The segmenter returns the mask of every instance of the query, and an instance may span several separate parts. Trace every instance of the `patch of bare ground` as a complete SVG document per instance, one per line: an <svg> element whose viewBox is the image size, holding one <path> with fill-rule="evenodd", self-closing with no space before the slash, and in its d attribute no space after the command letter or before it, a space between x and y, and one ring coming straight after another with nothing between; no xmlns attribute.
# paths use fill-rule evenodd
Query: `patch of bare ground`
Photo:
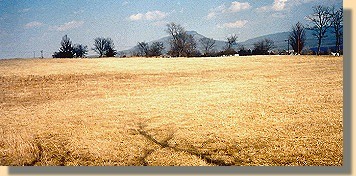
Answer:
<svg viewBox="0 0 356 176"><path fill-rule="evenodd" d="M50 165L79 166L106 166L244 166L248 165L283 166L341 166L343 159L343 119L342 115L343 101L342 69L343 61L342 57L286 56L265 56L257 57L147 59L143 58L111 59L76 59L0 60L0 165L21 166L46 166Z"/></svg>

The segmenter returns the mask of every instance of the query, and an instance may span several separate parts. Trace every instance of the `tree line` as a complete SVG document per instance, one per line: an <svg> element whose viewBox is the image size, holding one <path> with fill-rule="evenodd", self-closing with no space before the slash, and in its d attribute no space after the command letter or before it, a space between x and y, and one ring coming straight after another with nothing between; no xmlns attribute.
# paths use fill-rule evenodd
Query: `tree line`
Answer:
<svg viewBox="0 0 356 176"><path fill-rule="evenodd" d="M338 53L342 53L341 46L343 38L343 9L341 8L337 9L333 6L329 7L319 5L313 7L313 12L311 15L307 16L307 20L311 23L310 29L313 30L313 35L317 40L317 49L316 54L318 55L322 54L321 47L323 39L327 37L326 33L329 28L332 28L332 32L335 38L335 50L334 52ZM305 28L302 23L298 22L298 23L294 25L288 39L292 43L290 43L293 49L297 54L301 54L301 52L304 47L306 38L305 35Z"/></svg>
<svg viewBox="0 0 356 176"><path fill-rule="evenodd" d="M78 58L85 57L85 56L88 52L89 51L87 46L82 44L75 44L73 45L70 39L67 35L66 35L62 37L61 46L58 52L54 52L53 57L54 58ZM99 57L114 57L117 53L117 52L114 48L114 44L112 38L107 38L99 37L94 39L94 46L92 49L99 54Z"/></svg>
<svg viewBox="0 0 356 176"><path fill-rule="evenodd" d="M225 46L219 51L216 50L216 40L209 38L202 38L197 41L195 40L193 35L188 33L181 25L172 22L166 25L166 33L168 33L170 37L169 43L170 47L167 55L171 57L200 57L198 56L209 57L226 56L238 54L242 56L251 55L260 55L275 54L271 51L275 46L273 41L267 38L256 42L253 45L253 49L247 49L242 45L237 49L237 42L238 36L234 34L227 37L226 39ZM342 33L343 23L343 8L336 9L334 6L328 7L319 5L313 7L313 13L305 18L310 22L309 29L313 30L313 35L317 40L317 55L321 54L321 47L323 39L326 37L326 33L329 28L332 28L332 31L335 36L335 52L339 53L342 52L341 48L343 32ZM63 58L84 57L88 52L88 46L80 44L75 44L73 45L69 37L66 35L62 38L60 50L52 55L55 58ZM293 50L295 54L301 54L302 51L305 45L306 37L306 27L300 22L299 22L292 26L288 39L286 40ZM132 55L136 56L147 57L153 57L162 56L165 48L162 42L154 42L150 44L146 42L138 42L137 47L136 45L137 51ZM112 57L116 56L117 52L114 48L115 47L112 38L107 38L99 37L94 39L94 46L92 50L99 54L99 57ZM290 54L290 50L285 53ZM198 48L198 43L200 44L200 48Z"/></svg>

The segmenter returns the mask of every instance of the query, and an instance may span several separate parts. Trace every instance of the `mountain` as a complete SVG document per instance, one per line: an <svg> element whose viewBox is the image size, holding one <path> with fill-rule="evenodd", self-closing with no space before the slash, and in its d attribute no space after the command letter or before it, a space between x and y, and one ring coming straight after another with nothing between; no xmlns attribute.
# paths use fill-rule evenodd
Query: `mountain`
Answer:
<svg viewBox="0 0 356 176"><path fill-rule="evenodd" d="M274 41L275 46L274 50L287 50L288 46L287 40L290 32L277 32L279 33L270 34L257 37L241 42L237 41L238 45L237 48L243 46L247 49L253 49L253 44L261 40L266 38L270 39ZM306 29L306 40L304 49L316 50L317 44L317 40L313 34L314 32L310 29ZM322 49L326 50L335 46L335 38L331 28L328 28L326 35L327 37L323 39L322 45ZM170 47L169 41L171 37L167 36L157 40L151 41L147 43L151 44L154 42L162 42L165 49L162 53L167 53ZM188 34L193 35L197 43L197 48L200 50L201 46L199 39L207 37L202 35L195 31L187 31ZM225 46L226 42L220 40L216 40L215 46L215 50L220 51ZM136 46L128 50L120 51L126 55L130 55L139 49ZM289 49L292 50L292 46L289 46Z"/></svg>
<svg viewBox="0 0 356 176"><path fill-rule="evenodd" d="M267 38L273 40L275 45L275 50L287 50L288 46L288 42L287 40L289 36L290 32L278 32L280 33L276 33L262 36L246 40L246 41L237 43L241 46L242 45L246 48L254 49L253 48L253 44L258 41ZM309 49L314 50L317 46L317 40L315 36L313 35L314 31L310 29L306 29L306 38L305 45L304 49ZM322 42L322 46L324 49L327 48L334 48L335 46L335 37L333 33L331 28L329 28L326 33L326 37L324 38ZM292 49L291 45L290 47L289 45L290 49Z"/></svg>

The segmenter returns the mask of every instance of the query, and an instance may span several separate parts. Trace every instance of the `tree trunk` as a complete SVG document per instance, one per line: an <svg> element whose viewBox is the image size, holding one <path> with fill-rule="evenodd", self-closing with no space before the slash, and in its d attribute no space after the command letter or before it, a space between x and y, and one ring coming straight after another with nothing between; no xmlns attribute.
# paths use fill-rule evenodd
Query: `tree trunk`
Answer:
<svg viewBox="0 0 356 176"><path fill-rule="evenodd" d="M319 36L318 41L317 55L320 55L321 47L321 36Z"/></svg>

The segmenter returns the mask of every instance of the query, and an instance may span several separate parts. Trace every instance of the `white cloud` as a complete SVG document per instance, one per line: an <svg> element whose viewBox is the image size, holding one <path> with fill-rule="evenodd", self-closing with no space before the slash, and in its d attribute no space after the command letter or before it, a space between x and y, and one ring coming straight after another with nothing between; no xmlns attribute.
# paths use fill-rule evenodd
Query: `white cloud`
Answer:
<svg viewBox="0 0 356 176"><path fill-rule="evenodd" d="M156 10L157 11L149 11L144 14L140 13L134 14L130 16L129 15L129 20L133 21L144 20L151 20L149 21L161 20L168 16L168 14L164 12Z"/></svg>
<svg viewBox="0 0 356 176"><path fill-rule="evenodd" d="M271 5L263 6L255 9L259 12L277 11L281 11L286 9L286 4L288 0L274 0L273 4Z"/></svg>
<svg viewBox="0 0 356 176"><path fill-rule="evenodd" d="M216 17L217 13L216 15L216 12L209 12L207 16L206 17L207 19L211 19Z"/></svg>
<svg viewBox="0 0 356 176"><path fill-rule="evenodd" d="M61 25L52 27L52 29L56 30L57 31L66 31L68 30L77 28L83 25L85 23L82 21L71 21L66 23L65 23Z"/></svg>
<svg viewBox="0 0 356 176"><path fill-rule="evenodd" d="M240 20L233 22L229 23L225 23L221 25L217 25L218 28L241 28L245 26L248 22L248 20Z"/></svg>
<svg viewBox="0 0 356 176"><path fill-rule="evenodd" d="M217 15L222 13L225 12L226 8L225 4L224 4L222 5L221 5L215 8L211 9L210 10L210 11L207 16L208 19L211 19L216 17Z"/></svg>
<svg viewBox="0 0 356 176"><path fill-rule="evenodd" d="M164 18L168 15L166 13L159 11L150 11L145 14L145 18L148 20L159 20Z"/></svg>
<svg viewBox="0 0 356 176"><path fill-rule="evenodd" d="M134 14L129 17L129 18L131 21L135 21L142 20L144 15L140 13L136 14Z"/></svg>
<svg viewBox="0 0 356 176"><path fill-rule="evenodd" d="M233 13L238 12L252 8L251 7L251 5L247 2L241 2L233 1L235 2L231 2L231 3L227 8L225 4L223 4L215 8L211 9L210 10L210 11L206 17L207 19L211 19L221 14L228 13Z"/></svg>
<svg viewBox="0 0 356 176"><path fill-rule="evenodd" d="M28 29L31 28L39 27L43 25L43 23L36 21L32 21L34 22L30 22L24 25L24 27Z"/></svg>
<svg viewBox="0 0 356 176"><path fill-rule="evenodd" d="M232 2L231 5L228 10L230 12L237 12L251 8L251 5L247 2L242 3L238 2L234 1L236 2Z"/></svg>
<svg viewBox="0 0 356 176"><path fill-rule="evenodd" d="M271 10L272 8L272 6L264 6L256 8L256 11L259 12L266 12Z"/></svg>
<svg viewBox="0 0 356 176"><path fill-rule="evenodd" d="M287 0L275 0L273 6L272 5L273 10L278 11L284 10L285 9Z"/></svg>
<svg viewBox="0 0 356 176"><path fill-rule="evenodd" d="M283 11L289 9L294 6L297 6L303 4L309 3L317 0L274 0L273 4L256 8L256 11L259 12L264 12L277 11L275 12Z"/></svg>

